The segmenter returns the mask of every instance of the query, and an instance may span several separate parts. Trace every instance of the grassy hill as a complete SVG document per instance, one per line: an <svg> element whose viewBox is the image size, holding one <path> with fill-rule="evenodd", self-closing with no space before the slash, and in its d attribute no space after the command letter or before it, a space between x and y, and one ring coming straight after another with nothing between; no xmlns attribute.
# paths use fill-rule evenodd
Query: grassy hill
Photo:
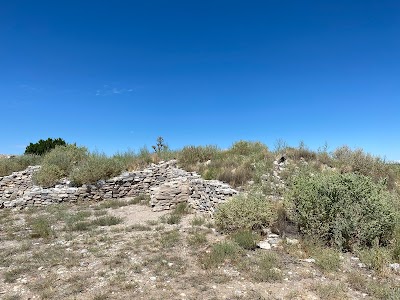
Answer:
<svg viewBox="0 0 400 300"><path fill-rule="evenodd" d="M125 170L137 170L153 162L175 158L183 169L197 172L207 179L217 179L228 183L241 191L239 195L221 205L213 219L195 213L180 205L174 212L153 213L146 205L146 199L125 199L95 203L64 204L18 211L0 210L0 296L6 299L27 299L34 296L43 299L120 299L124 298L143 299L400 299L400 166L368 154L361 150L353 150L345 146L328 153L325 148L314 152L301 143L298 148L280 144L273 151L260 142L240 141L223 150L213 146L188 146L174 152L163 145L154 148L153 153L144 148L138 153L120 153L111 157L72 145L58 147L41 157L25 155L7 159L0 159L0 177L34 164L41 164L42 168L35 176L36 184L50 187L63 177L69 177L75 185L90 183L116 175ZM255 246L261 241L272 249L266 250Z"/></svg>

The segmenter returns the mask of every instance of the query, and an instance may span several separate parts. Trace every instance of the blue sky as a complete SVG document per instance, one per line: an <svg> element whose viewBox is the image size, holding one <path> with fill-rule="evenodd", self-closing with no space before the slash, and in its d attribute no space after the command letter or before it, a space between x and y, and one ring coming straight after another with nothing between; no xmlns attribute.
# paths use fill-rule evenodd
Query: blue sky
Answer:
<svg viewBox="0 0 400 300"><path fill-rule="evenodd" d="M174 149L190 144L197 145L214 144L224 148L241 139L262 141L272 148L278 138L296 146L302 140L313 150L328 143L329 151L344 144L395 160L400 160L399 118L400 104L400 2L380 0L324 1L219 1L150 1L0 1L0 106L1 112L0 153L22 153L29 143L41 139L62 137L67 141L109 154L129 149L137 150L144 145L151 146L159 135Z"/></svg>

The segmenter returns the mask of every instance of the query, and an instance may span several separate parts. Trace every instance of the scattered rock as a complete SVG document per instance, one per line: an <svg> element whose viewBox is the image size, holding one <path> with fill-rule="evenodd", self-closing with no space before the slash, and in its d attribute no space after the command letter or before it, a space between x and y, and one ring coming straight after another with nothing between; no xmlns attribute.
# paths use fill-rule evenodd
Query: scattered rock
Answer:
<svg viewBox="0 0 400 300"><path fill-rule="evenodd" d="M262 249L269 250L271 249L271 244L267 241L269 240L263 240L265 241L261 241L257 243L257 246Z"/></svg>

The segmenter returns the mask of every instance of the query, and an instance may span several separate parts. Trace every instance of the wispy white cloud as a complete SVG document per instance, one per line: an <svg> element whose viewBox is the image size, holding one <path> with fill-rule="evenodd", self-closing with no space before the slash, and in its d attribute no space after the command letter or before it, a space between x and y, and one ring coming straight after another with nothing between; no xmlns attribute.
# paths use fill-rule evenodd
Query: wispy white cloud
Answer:
<svg viewBox="0 0 400 300"><path fill-rule="evenodd" d="M120 88L112 87L108 85L104 85L102 89L97 89L95 95L98 96L103 96L118 95L123 94L130 93L134 91L134 89L130 88Z"/></svg>

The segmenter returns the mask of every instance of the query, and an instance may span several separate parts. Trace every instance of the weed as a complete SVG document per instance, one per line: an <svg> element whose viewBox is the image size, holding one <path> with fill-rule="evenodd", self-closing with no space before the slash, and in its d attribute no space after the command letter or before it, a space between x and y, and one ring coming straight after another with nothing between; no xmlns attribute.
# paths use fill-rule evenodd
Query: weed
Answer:
<svg viewBox="0 0 400 300"><path fill-rule="evenodd" d="M328 248L321 248L316 251L314 251L314 255L312 256L316 259L316 264L322 271L329 272L337 271L339 269L341 262L339 254L336 250Z"/></svg>
<svg viewBox="0 0 400 300"><path fill-rule="evenodd" d="M23 156L19 156L8 158L0 158L0 177L6 176L11 174L12 172L16 172L21 171L25 169L29 166L36 165L40 164L41 160L41 157L36 155L21 155Z"/></svg>
<svg viewBox="0 0 400 300"><path fill-rule="evenodd" d="M325 284L317 284L313 285L313 289L316 293L321 299L334 300L338 300L347 299L345 286L342 284L329 283Z"/></svg>
<svg viewBox="0 0 400 300"><path fill-rule="evenodd" d="M249 230L261 230L268 227L274 223L276 218L276 213L272 204L260 193L256 191L254 191L244 195L240 194L225 202L219 205L218 209L215 215L215 222L219 229L225 232L229 232L246 229Z"/></svg>
<svg viewBox="0 0 400 300"><path fill-rule="evenodd" d="M227 242L219 242L221 243L214 244L210 252L205 254L204 256L200 258L200 262L203 268L208 269L216 267L224 262L229 259L234 259L239 255L240 251L239 247L235 243Z"/></svg>
<svg viewBox="0 0 400 300"><path fill-rule="evenodd" d="M99 226L111 226L119 224L122 222L122 219L118 217L112 216L103 216L105 217L101 217L97 218L91 222L91 224Z"/></svg>
<svg viewBox="0 0 400 300"><path fill-rule="evenodd" d="M189 213L189 208L187 204L187 203L184 202L182 203L177 204L176 208L174 210L173 214L177 215L181 215L181 216L186 214Z"/></svg>
<svg viewBox="0 0 400 300"><path fill-rule="evenodd" d="M200 226L204 224L205 223L205 219L202 217L196 217L192 219L191 224L193 226Z"/></svg>
<svg viewBox="0 0 400 300"><path fill-rule="evenodd" d="M3 296L3 300L20 300L21 298L21 296L17 294L13 294L11 295L7 295Z"/></svg>
<svg viewBox="0 0 400 300"><path fill-rule="evenodd" d="M198 246L203 245L207 243L207 238L205 234L200 232L195 232L194 234L190 235L187 239L189 245L194 246Z"/></svg>
<svg viewBox="0 0 400 300"><path fill-rule="evenodd" d="M358 253L360 259L367 267L376 271L379 273L383 273L387 268L387 267L390 262L391 258L391 254L389 249L381 247L377 247L375 246L374 248L368 249L359 250Z"/></svg>
<svg viewBox="0 0 400 300"><path fill-rule="evenodd" d="M253 274L253 278L258 281L264 282L268 282L279 281L282 279L282 273L280 269L280 262L278 256L273 252L267 252L260 255L257 260L257 269Z"/></svg>
<svg viewBox="0 0 400 300"><path fill-rule="evenodd" d="M141 194L128 201L129 204L139 204L148 205L150 202L150 196L145 194Z"/></svg>
<svg viewBox="0 0 400 300"><path fill-rule="evenodd" d="M25 267L19 267L10 270L3 273L4 277L4 282L9 283L13 283L24 273L29 270Z"/></svg>
<svg viewBox="0 0 400 300"><path fill-rule="evenodd" d="M256 237L251 231L245 230L240 230L242 231L235 232L235 233L231 235L232 240L236 242L238 245L244 249L249 250L254 250L256 247Z"/></svg>
<svg viewBox="0 0 400 300"><path fill-rule="evenodd" d="M161 238L161 243L163 247L169 248L174 246L177 245L180 240L180 234L178 230L174 230L169 232L164 233L162 237Z"/></svg>
<svg viewBox="0 0 400 300"><path fill-rule="evenodd" d="M91 223L89 222L84 221L80 221L69 225L68 228L69 230L74 231L87 231L91 229Z"/></svg>
<svg viewBox="0 0 400 300"><path fill-rule="evenodd" d="M114 209L122 207L129 205L129 203L125 201L117 200L105 200L107 201L102 201L99 206L100 206L101 209L106 209L110 208Z"/></svg>
<svg viewBox="0 0 400 300"><path fill-rule="evenodd" d="M40 216L38 217L30 220L29 222L32 229L31 236L33 238L52 238L54 235L54 231L51 226L50 222L49 217L44 216Z"/></svg>
<svg viewBox="0 0 400 300"><path fill-rule="evenodd" d="M159 221L157 220L147 220L146 223L147 224L150 226L155 226L159 224Z"/></svg>
<svg viewBox="0 0 400 300"><path fill-rule="evenodd" d="M131 230L138 231L151 231L151 227L140 224L134 224L136 225L132 225L130 228Z"/></svg>

